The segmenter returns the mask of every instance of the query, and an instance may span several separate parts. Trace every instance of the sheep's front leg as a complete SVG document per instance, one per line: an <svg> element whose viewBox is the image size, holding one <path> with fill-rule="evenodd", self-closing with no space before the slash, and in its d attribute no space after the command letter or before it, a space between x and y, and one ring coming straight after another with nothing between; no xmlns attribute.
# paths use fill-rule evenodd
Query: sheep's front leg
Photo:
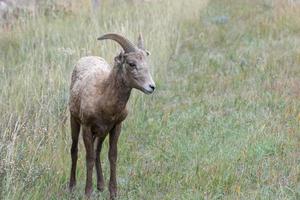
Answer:
<svg viewBox="0 0 300 200"><path fill-rule="evenodd" d="M102 170L100 156L101 151L103 142L105 138L106 137L100 137L96 139L96 150L95 155L96 153L96 158L95 162L97 175L97 188L99 191L103 191L104 189L104 180Z"/></svg>
<svg viewBox="0 0 300 200"><path fill-rule="evenodd" d="M110 132L109 137L109 151L108 153L110 165L110 179L109 183L110 199L115 199L117 195L117 190L116 171L117 153L117 144L121 129L121 123L120 123L116 125L115 126Z"/></svg>
<svg viewBox="0 0 300 200"><path fill-rule="evenodd" d="M93 135L89 126L83 126L82 133L83 131L83 138L86 151L86 171L87 169L86 176L86 182L85 193L89 198L91 195L93 190L92 187L92 180L93 168L95 160L95 154L93 144Z"/></svg>
<svg viewBox="0 0 300 200"><path fill-rule="evenodd" d="M75 119L72 115L70 119L71 123L71 129L72 139L71 156L72 162L71 169L69 187L70 191L72 191L72 190L76 184L76 170L77 162L78 156L77 158L78 152L78 139L80 131L80 125Z"/></svg>

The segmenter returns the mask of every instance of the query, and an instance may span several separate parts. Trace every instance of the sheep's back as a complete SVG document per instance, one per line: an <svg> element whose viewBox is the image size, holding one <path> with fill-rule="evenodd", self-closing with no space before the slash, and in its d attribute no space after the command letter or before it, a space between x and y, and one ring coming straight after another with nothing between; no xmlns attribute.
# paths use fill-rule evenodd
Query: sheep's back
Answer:
<svg viewBox="0 0 300 200"><path fill-rule="evenodd" d="M90 56L88 57L84 57L79 60L76 64L74 69L72 73L69 104L71 113L74 115L78 115L80 111L81 101L83 95L85 95L84 98L85 100L88 92L91 96L96 92L95 87L105 80L108 76L111 69L109 65L103 58L94 56ZM92 97L88 99L94 100Z"/></svg>

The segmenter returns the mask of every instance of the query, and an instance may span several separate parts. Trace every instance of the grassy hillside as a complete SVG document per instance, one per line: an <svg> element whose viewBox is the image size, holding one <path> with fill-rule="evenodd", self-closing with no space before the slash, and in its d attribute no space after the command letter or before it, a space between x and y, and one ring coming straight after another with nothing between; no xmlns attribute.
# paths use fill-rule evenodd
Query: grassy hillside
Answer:
<svg viewBox="0 0 300 200"><path fill-rule="evenodd" d="M119 199L300 199L300 21L300 4L281 0L270 1L248 0L217 0L205 1L193 0L163 1L155 0L147 2L133 1L119 3L106 0L97 14L90 13L87 1L62 10L46 6L33 16L24 14L7 28L2 26L0 33L0 199L82 199L84 195L85 173L85 154L83 144L80 140L76 192L70 195L67 189L70 167L70 135L67 104L70 75L75 61L84 55L99 55L111 62L120 48L114 42L95 41L98 36L106 32L120 32L132 40L136 39L139 31L143 33L151 55L152 73L158 88L153 96L146 96L135 90L130 101L130 114L124 124L119 143L118 173ZM107 140L101 153L105 179L108 180ZM95 192L93 199L107 199L108 193L107 187L103 193Z"/></svg>

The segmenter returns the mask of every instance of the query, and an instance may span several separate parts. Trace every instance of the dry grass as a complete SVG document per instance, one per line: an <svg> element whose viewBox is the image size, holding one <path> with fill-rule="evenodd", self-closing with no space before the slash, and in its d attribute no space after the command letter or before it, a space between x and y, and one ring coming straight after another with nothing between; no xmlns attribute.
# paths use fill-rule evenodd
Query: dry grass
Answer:
<svg viewBox="0 0 300 200"><path fill-rule="evenodd" d="M90 13L89 1L85 0L63 6L49 7L47 3L34 15L23 14L11 24L10 28L3 27L0 32L0 117L0 186L2 199L82 199L85 180L84 148L81 143L78 167L78 184L76 192L70 196L66 188L69 176L70 158L69 154L70 138L67 107L69 80L72 68L77 59L86 55L100 55L111 62L120 48L112 42L97 42L96 38L104 32L119 32L134 40L141 30L146 40L146 45L151 52L152 71L158 87L157 93L147 97L135 91L130 101L131 113L126 121L119 144L118 179L120 190L120 199L300 199L299 135L300 111L299 97L300 69L300 14L298 1L239 1L235 0L187 1L156 0L150 1L104 1L98 13ZM103 194L95 192L94 198L106 199L109 194L106 189ZM106 178L108 174L107 159L102 159ZM106 142L102 155L108 154Z"/></svg>

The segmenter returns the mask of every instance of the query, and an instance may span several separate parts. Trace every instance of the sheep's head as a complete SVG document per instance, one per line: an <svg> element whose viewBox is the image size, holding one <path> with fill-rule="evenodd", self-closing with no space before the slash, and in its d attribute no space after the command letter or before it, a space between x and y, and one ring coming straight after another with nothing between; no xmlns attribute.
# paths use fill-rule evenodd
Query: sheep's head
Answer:
<svg viewBox="0 0 300 200"><path fill-rule="evenodd" d="M143 40L141 34L139 37L137 46L132 43L124 37L120 35L112 33L108 33L98 38L98 40L111 39L119 43L122 47L124 51L120 53L116 58L115 56L115 62L117 62L122 69L123 75L124 73L124 78L129 87L137 89L147 94L151 94L155 89L155 84L150 73L149 68L147 62L147 57L151 54L144 49Z"/></svg>

